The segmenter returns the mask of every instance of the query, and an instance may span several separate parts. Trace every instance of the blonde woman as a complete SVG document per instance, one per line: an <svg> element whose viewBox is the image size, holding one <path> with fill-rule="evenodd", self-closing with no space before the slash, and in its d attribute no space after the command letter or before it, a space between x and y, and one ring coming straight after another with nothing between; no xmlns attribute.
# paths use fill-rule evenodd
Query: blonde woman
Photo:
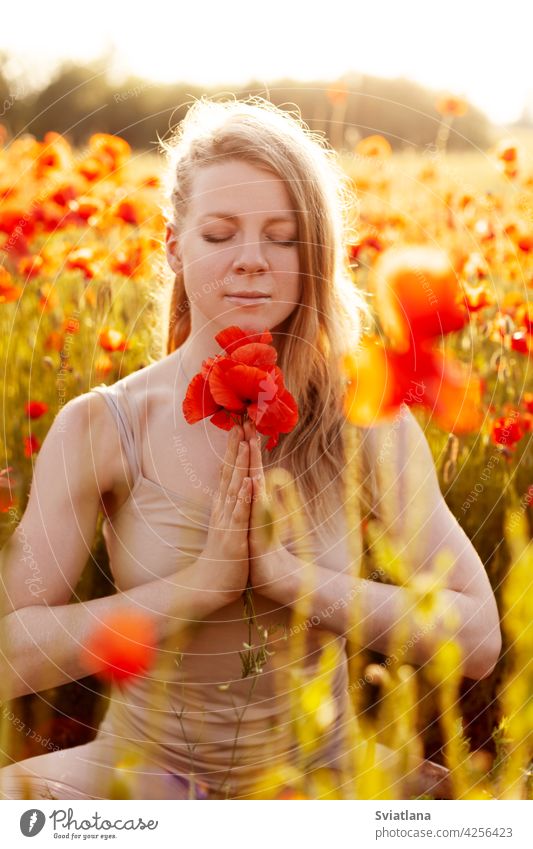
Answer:
<svg viewBox="0 0 533 849"><path fill-rule="evenodd" d="M361 502L366 485L371 494L370 507L395 539L412 553L412 570L425 569L443 544L456 556L444 594L457 615L456 637L464 652L463 674L477 679L491 672L500 650L499 622L491 588L477 554L444 503L426 440L410 412L390 427L379 426L360 433L358 457L348 456L339 355L357 344L367 312L347 273L344 247L354 222L349 188L331 149L298 118L256 97L246 101L196 101L164 150L168 157L166 255L174 275L166 356L111 386L101 386L69 402L57 416L39 453L28 506L20 524L42 576L40 595L29 592L19 534L13 534L2 552L4 680L12 697L58 685L100 670L98 657L90 670L80 662L80 648L105 614L126 607L152 615L159 639L158 661L148 673L113 686L108 710L93 742L11 764L0 771L2 798L107 798L125 785L133 798L249 798L257 779L296 754L288 708L290 685L281 686L290 616L301 597L305 567L300 543L311 554L316 570L304 654L299 661L312 677L324 644L337 645L339 660L331 683L335 714L306 768L325 766L341 779L351 743L348 730L352 718L346 652L351 606L341 601L358 596L362 644L386 653L395 622L410 622L403 588L358 577L345 510L347 465L361 468ZM247 330L271 330L286 383L298 403L299 421L271 452L262 450L253 427L218 430L206 418L192 426L184 420L181 406L188 384L206 358L220 352L214 335L233 323ZM251 520L256 489L277 466L289 472L298 486L310 530L303 541L288 537L279 551L265 550ZM99 509L105 512L104 533L117 594L83 603L68 604L92 543ZM249 580L254 588L257 620L270 637L262 672L241 679L241 652L248 635L241 596ZM446 792L445 769L426 762L390 793ZM421 664L430 658L439 626L404 652L405 663ZM413 493L406 487L407 466L424 470ZM415 516L421 533L415 537L406 516Z"/></svg>

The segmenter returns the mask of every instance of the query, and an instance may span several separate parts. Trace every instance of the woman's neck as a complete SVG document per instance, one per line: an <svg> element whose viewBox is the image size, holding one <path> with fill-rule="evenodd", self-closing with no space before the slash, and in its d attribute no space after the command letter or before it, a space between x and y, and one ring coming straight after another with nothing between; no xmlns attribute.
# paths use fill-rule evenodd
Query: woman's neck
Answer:
<svg viewBox="0 0 533 849"><path fill-rule="evenodd" d="M180 371L190 380L201 370L202 362L208 358L212 358L224 351L214 337L220 330L212 325L191 332L183 344L170 356L175 358L180 364ZM281 328L272 328L272 345L277 349L279 336L275 331Z"/></svg>

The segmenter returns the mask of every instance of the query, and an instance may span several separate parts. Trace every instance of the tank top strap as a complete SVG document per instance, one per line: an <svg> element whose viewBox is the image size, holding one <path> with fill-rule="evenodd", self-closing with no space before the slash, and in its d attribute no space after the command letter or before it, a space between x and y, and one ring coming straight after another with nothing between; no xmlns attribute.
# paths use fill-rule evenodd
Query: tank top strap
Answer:
<svg viewBox="0 0 533 849"><path fill-rule="evenodd" d="M88 390L95 391L102 395L110 408L118 428L121 442L124 451L134 480L138 477L142 470L141 437L139 418L136 404L127 390L125 382L121 382L110 386L103 383Z"/></svg>

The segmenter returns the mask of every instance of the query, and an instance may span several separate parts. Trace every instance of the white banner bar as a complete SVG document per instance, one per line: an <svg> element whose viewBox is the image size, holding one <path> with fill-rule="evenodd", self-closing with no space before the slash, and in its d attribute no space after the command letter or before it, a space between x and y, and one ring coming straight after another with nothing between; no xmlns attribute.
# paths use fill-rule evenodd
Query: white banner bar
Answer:
<svg viewBox="0 0 533 849"><path fill-rule="evenodd" d="M233 849L284 849L288 846L324 847L335 846L362 849L369 847L416 847L457 846L531 849L533 842L532 825L533 803L528 801L435 801L400 802L299 800L299 806L291 811L285 801L207 800L217 807L210 815L202 814L195 800L176 801L40 800L20 801L1 801L2 845L7 847L28 846L28 840L36 837L35 847L56 846L67 840L85 845L89 842L126 847L148 846L156 841L159 846L188 849L229 846ZM276 812L268 811L267 805L276 805Z"/></svg>

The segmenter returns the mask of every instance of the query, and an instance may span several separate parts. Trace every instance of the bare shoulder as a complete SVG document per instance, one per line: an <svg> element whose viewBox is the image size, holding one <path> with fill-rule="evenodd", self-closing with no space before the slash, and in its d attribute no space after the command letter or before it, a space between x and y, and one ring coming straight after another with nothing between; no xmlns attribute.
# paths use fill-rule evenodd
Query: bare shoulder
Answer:
<svg viewBox="0 0 533 849"><path fill-rule="evenodd" d="M184 422L176 421L175 411L178 399L184 396L185 387L179 383L173 370L173 359L165 358L128 375L111 385L115 392L126 391L130 408L138 423L140 432L138 450L140 454L143 475L172 491L180 491L186 488L187 479L180 483L173 468L176 462L175 452L171 451L173 430L187 427ZM135 482L136 469L132 469L125 456L116 421L105 400L99 393L90 393L95 396L101 410L102 426L106 434L104 438L108 446L107 460L110 475L113 479L112 489L104 503L108 514L114 514L128 498Z"/></svg>
<svg viewBox="0 0 533 849"><path fill-rule="evenodd" d="M119 442L119 435L106 409L105 401L96 393L88 391L70 400L57 415L54 426L63 443L75 440L77 447L78 467L95 477L100 491L104 493L112 490L115 483L115 474L116 458L120 449Z"/></svg>
<svg viewBox="0 0 533 849"><path fill-rule="evenodd" d="M88 392L68 402L79 408L79 414L83 417L90 432L91 460L99 481L99 487L101 494L101 506L108 519L127 501L134 484L134 472L127 460L116 420L101 393L95 392ZM111 385L116 388L124 385L138 407L146 403L147 387L150 383L149 375L159 363L130 374Z"/></svg>
<svg viewBox="0 0 533 849"><path fill-rule="evenodd" d="M400 484L406 474L415 474L421 471L435 482L437 478L435 466L430 446L422 428L410 408L404 405L393 419L375 425L369 428L363 428L362 446L365 456L367 466L375 472L380 471L389 478L393 476Z"/></svg>
<svg viewBox="0 0 533 849"><path fill-rule="evenodd" d="M372 478L376 509L376 513L392 532L401 533L409 517L421 521L422 515L428 515L445 506L431 449L423 429L410 409L405 404L394 418L365 430L364 441L365 461L369 474Z"/></svg>
<svg viewBox="0 0 533 849"><path fill-rule="evenodd" d="M145 422L151 409L159 402L171 393L178 395L179 388L167 357L126 376L114 385L124 384L129 395L133 400L136 408Z"/></svg>

